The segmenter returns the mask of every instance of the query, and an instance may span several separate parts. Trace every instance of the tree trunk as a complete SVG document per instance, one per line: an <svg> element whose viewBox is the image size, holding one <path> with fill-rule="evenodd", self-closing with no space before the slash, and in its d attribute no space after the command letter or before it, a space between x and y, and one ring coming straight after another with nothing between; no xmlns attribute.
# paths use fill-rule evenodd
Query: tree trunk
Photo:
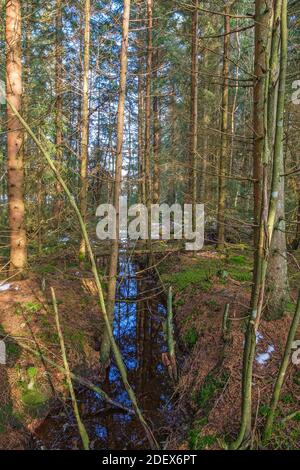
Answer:
<svg viewBox="0 0 300 470"><path fill-rule="evenodd" d="M7 149L8 183L9 221L10 229L10 275L23 272L26 267L27 259L27 248L26 233L24 225L24 220L25 210L23 189L24 183L23 150L23 132L20 128L18 119L7 105ZM6 91L8 100L12 103L18 112L21 112L22 81L21 46L21 8L19 0L8 0L6 4Z"/></svg>
<svg viewBox="0 0 300 470"><path fill-rule="evenodd" d="M274 232L271 245L266 284L266 304L265 317L270 320L281 318L284 313L286 304L289 298L289 290L287 260L286 234L285 227L285 205L284 178L281 177L279 183L276 215ZM280 70L279 58L280 56L280 37L282 0L277 0L276 7L273 23L272 48L271 55L268 106L268 140L269 152L272 153L276 152L275 146L277 101L278 93L278 82ZM273 168L273 171L277 171L281 174L284 174L284 157L283 150L279 153L277 165L279 169ZM284 146L281 141L280 146Z"/></svg>
<svg viewBox="0 0 300 470"><path fill-rule="evenodd" d="M84 34L84 53L83 76L83 87L82 110L82 122L81 145L81 165L80 176L81 180L80 203L80 209L84 222L87 223L87 207L88 185L87 173L88 163L88 142L89 120L89 70L90 48L90 0L85 0L84 19L85 19ZM80 260L84 260L86 256L86 245L83 237L80 244L79 255Z"/></svg>
<svg viewBox="0 0 300 470"><path fill-rule="evenodd" d="M138 151L139 173L139 202L145 204L146 202L145 176L145 165L144 142L144 104L143 87L143 83L142 70L140 70L138 78Z"/></svg>
<svg viewBox="0 0 300 470"><path fill-rule="evenodd" d="M149 210L152 199L152 192L151 169L150 161L151 157L151 102L152 74L153 47L152 44L153 16L153 0L147 0L147 31L148 35L147 44L147 54L146 77L146 88L145 111L146 116L145 117L145 186L146 190L147 206Z"/></svg>
<svg viewBox="0 0 300 470"><path fill-rule="evenodd" d="M280 181L278 192L278 201L275 222L275 226L270 249L270 256L268 264L268 268L266 284L266 302L265 317L269 320L273 320L281 318L284 314L286 305L289 300L289 290L288 273L287 256L286 235L285 212L285 203L284 178L282 177ZM283 153L281 153L279 164L280 168L279 170L282 175L284 172L283 157Z"/></svg>
<svg viewBox="0 0 300 470"><path fill-rule="evenodd" d="M117 115L117 136L116 149L115 176L113 202L116 212L116 237L112 242L110 255L109 268L108 290L107 297L107 309L109 320L112 325L114 316L115 297L116 289L116 282L118 267L119 230L119 198L121 190L122 168L122 155L124 128L124 118L126 91L126 86L128 42L129 23L130 11L130 0L124 0L124 7L122 33L122 42L120 58L120 73L119 96ZM110 351L110 344L109 333L106 328L102 339L100 360L105 365L109 359Z"/></svg>
<svg viewBox="0 0 300 470"><path fill-rule="evenodd" d="M272 0L255 0L255 32L254 73L255 77L254 81L253 98L253 128L254 136L253 159L253 175L254 183L253 190L254 212L253 216L254 220L254 246L257 246L259 234L259 223L261 207L261 194L262 172L262 155L264 151L265 135L264 109L265 105L265 89L268 72L268 49L267 45L269 37L266 33L269 27L270 13L272 6Z"/></svg>
<svg viewBox="0 0 300 470"><path fill-rule="evenodd" d="M159 204L160 198L160 184L159 161L159 146L160 134L159 111L159 100L158 96L159 89L157 86L158 71L159 63L159 56L158 49L156 49L153 58L153 67L154 79L156 79L155 94L153 100L153 201L152 199L153 204Z"/></svg>
<svg viewBox="0 0 300 470"><path fill-rule="evenodd" d="M230 17L228 16L230 11L230 5L226 3L224 9L224 32L223 57L223 67L222 71L223 77L221 121L221 153L219 161L218 195L218 218L217 241L217 247L219 250L223 250L225 245L225 220L226 198L226 181L225 176L228 165L228 123L229 101L229 89L228 85L229 67L230 24Z"/></svg>
<svg viewBox="0 0 300 470"><path fill-rule="evenodd" d="M176 90L173 82L172 84L171 93L170 112L169 110L170 116L171 142L170 154L167 161L168 163L169 177L167 195L167 202L170 206L176 202L176 197L175 178L176 168L173 168L173 161L176 161L177 137L177 128L176 123L177 125L176 94Z"/></svg>
<svg viewBox="0 0 300 470"><path fill-rule="evenodd" d="M190 119L190 137L189 160L188 185L186 197L186 201L192 204L193 210L193 226L195 229L195 214L197 194L197 164L198 130L198 53L198 16L199 18L198 9L198 0L193 0L192 27L191 60L191 96Z"/></svg>
<svg viewBox="0 0 300 470"><path fill-rule="evenodd" d="M150 265L152 261L152 245L150 236L151 232L151 206L153 195L153 186L151 168L151 129L152 107L152 98L151 94L152 90L153 55L153 0L147 0L147 54L146 77L146 87L145 110L145 179L146 201L148 216L148 236L147 245L150 254L147 261Z"/></svg>
<svg viewBox="0 0 300 470"><path fill-rule="evenodd" d="M270 198L268 200L268 173L270 162L270 153L268 147L268 93L268 86L265 87L263 96L264 106L263 116L264 124L262 163L261 202L261 211L256 266L254 274L254 285L251 298L251 308L245 342L243 364L242 409L241 425L239 434L232 446L233 449L239 448L243 442L250 437L251 429L252 399L252 385L253 365L255 357L256 335L259 327L265 301L266 276L267 272L270 249L274 232L278 203L282 177L281 166L283 147L283 127L287 56L287 0L282 0L281 17L280 71L279 76L278 95L276 99L276 114L274 148L273 157L273 167ZM270 31L272 23L273 13L272 1L270 1L266 26L266 31ZM270 49L274 54L273 48L269 47L269 36L266 45L266 63L269 64ZM256 6L260 9L256 12L265 12L265 0L263 4L264 9L258 0ZM257 21L260 18L256 16Z"/></svg>
<svg viewBox="0 0 300 470"><path fill-rule="evenodd" d="M56 36L55 53L55 90L56 94L55 113L55 134L56 156L57 165L60 167L62 158L62 122L63 118L62 109L62 42L62 0L56 0L56 17L55 32ZM56 198L54 206L54 216L59 227L60 222L60 217L62 206L62 190L60 185L56 182Z"/></svg>
<svg viewBox="0 0 300 470"><path fill-rule="evenodd" d="M207 174L206 176L207 170L208 156L209 140L207 128L209 127L210 118L208 110L209 106L205 99L206 94L204 94L203 110L203 114L202 119L204 129L203 131L202 154L202 160L201 173L199 193L199 199L200 203L205 203L208 199L206 192L207 186L207 180L206 182ZM206 71L208 63L208 55L206 50L204 50L203 55L203 70ZM208 86L205 88L208 89Z"/></svg>

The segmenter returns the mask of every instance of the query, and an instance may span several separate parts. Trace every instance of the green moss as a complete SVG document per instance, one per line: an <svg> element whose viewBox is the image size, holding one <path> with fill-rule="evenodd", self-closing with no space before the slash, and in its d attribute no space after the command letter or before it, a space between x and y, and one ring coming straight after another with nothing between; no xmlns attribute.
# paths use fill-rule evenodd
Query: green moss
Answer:
<svg viewBox="0 0 300 470"><path fill-rule="evenodd" d="M242 282L249 282L252 280L253 276L253 275L251 271L234 269L229 269L230 277L237 281Z"/></svg>
<svg viewBox="0 0 300 470"><path fill-rule="evenodd" d="M295 428L289 428L293 422L281 423L283 422L278 422L274 424L272 438L272 440L270 444L272 449L277 450L298 450L299 446L299 427L298 423L294 423Z"/></svg>
<svg viewBox="0 0 300 470"><path fill-rule="evenodd" d="M202 261L193 267L186 268L179 272L171 274L164 274L162 277L164 281L173 285L177 290L181 291L185 290L189 286L197 285L201 290L209 290L212 284L212 278L216 273L218 269L218 263L214 260L210 260L209 263Z"/></svg>
<svg viewBox="0 0 300 470"><path fill-rule="evenodd" d="M210 447L216 443L217 439L218 438L214 435L207 435L201 436L200 433L202 432L196 429L192 429L194 430L190 431L189 438L189 445L191 450L201 450L206 449Z"/></svg>
<svg viewBox="0 0 300 470"><path fill-rule="evenodd" d="M200 407L205 408L213 397L214 397L218 390L222 389L226 382L227 378L227 374L223 373L220 377L216 377L212 374L208 374L205 379L204 383L197 396L196 400Z"/></svg>
<svg viewBox="0 0 300 470"><path fill-rule="evenodd" d="M37 369L37 368L32 366L28 368L27 371L28 376L30 379L34 379L37 375L38 370Z"/></svg>
<svg viewBox="0 0 300 470"><path fill-rule="evenodd" d="M258 415L259 414L261 416L266 417L269 413L270 409L268 405L264 404L261 404L259 407Z"/></svg>
<svg viewBox="0 0 300 470"><path fill-rule="evenodd" d="M201 407L205 407L208 402L213 396L218 387L218 384L216 380L212 377L208 375L205 380L205 382L200 391L197 400L199 404Z"/></svg>
<svg viewBox="0 0 300 470"><path fill-rule="evenodd" d="M230 256L227 261L228 261L229 264L245 265L247 264L247 260L245 256L243 255L233 255L235 256Z"/></svg>
<svg viewBox="0 0 300 470"><path fill-rule="evenodd" d="M24 405L30 408L38 408L42 406L47 402L47 398L45 394L38 390L34 389L32 390L25 390L22 394L21 398Z"/></svg>
<svg viewBox="0 0 300 470"><path fill-rule="evenodd" d="M294 399L292 395L290 394L284 394L286 395L282 396L281 401L286 404L290 404L294 403L295 400Z"/></svg>
<svg viewBox="0 0 300 470"><path fill-rule="evenodd" d="M300 422L300 412L298 412L293 416L293 420L297 422Z"/></svg>
<svg viewBox="0 0 300 470"><path fill-rule="evenodd" d="M190 327L186 334L185 333L184 340L185 344L190 348L193 348L196 343L198 339L198 334L195 328L194 327Z"/></svg>
<svg viewBox="0 0 300 470"><path fill-rule="evenodd" d="M35 313L39 312L42 308L42 305L40 303L36 302L25 302L25 303L21 305L27 312Z"/></svg>
<svg viewBox="0 0 300 470"><path fill-rule="evenodd" d="M285 306L285 309L287 312L294 313L296 308L296 304L292 302L287 302Z"/></svg>
<svg viewBox="0 0 300 470"><path fill-rule="evenodd" d="M241 282L250 282L252 279L252 260L250 261L245 255L235 254L227 257L225 265L230 277L235 280Z"/></svg>
<svg viewBox="0 0 300 470"><path fill-rule="evenodd" d="M220 269L217 273L218 277L223 281L227 280L228 276L229 276L229 272L223 269Z"/></svg>

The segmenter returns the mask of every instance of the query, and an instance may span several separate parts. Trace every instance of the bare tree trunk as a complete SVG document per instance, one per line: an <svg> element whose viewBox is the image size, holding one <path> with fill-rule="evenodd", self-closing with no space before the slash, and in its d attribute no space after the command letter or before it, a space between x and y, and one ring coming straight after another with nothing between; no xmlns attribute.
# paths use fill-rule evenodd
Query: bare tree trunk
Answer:
<svg viewBox="0 0 300 470"><path fill-rule="evenodd" d="M84 31L84 55L83 78L83 88L82 111L82 122L81 145L81 169L80 174L81 180L80 203L80 209L84 222L87 223L87 207L88 185L87 171L88 165L88 142L89 120L89 70L90 48L90 17L91 11L90 4L90 0L85 0L84 17L85 22ZM86 256L86 245L83 237L80 244L79 255L80 260L84 260Z"/></svg>
<svg viewBox="0 0 300 470"><path fill-rule="evenodd" d="M235 73L236 79L237 79L235 91L232 105L231 118L231 146L229 166L229 175L232 175L232 170L234 154L234 148L235 126L235 122L237 107L237 101L239 90L239 84L238 80L239 76L239 67L241 51L240 42L240 38L238 30L235 35L236 39L237 55L237 61Z"/></svg>
<svg viewBox="0 0 300 470"><path fill-rule="evenodd" d="M55 113L55 134L56 156L56 160L59 168L62 160L62 117L63 119L62 110L62 40L62 0L56 0L56 17L55 32L56 36L55 53L55 90L56 94ZM62 190L60 185L56 182L56 198L54 206L54 216L59 226L62 206L62 201L61 196Z"/></svg>
<svg viewBox="0 0 300 470"><path fill-rule="evenodd" d="M189 160L189 164L188 185L186 197L187 202L192 203L193 207L193 227L195 227L195 212L197 193L197 167L198 133L198 15L198 0L193 0L192 27L191 59L191 97L190 120L190 137Z"/></svg>
<svg viewBox="0 0 300 470"><path fill-rule="evenodd" d="M144 142L144 107L143 84L143 79L140 71L138 78L138 150L139 172L139 202L145 204L146 202L145 175L145 165Z"/></svg>
<svg viewBox="0 0 300 470"><path fill-rule="evenodd" d="M285 210L285 201L284 178L281 178L278 190L278 203L276 213L275 224L270 251L270 256L268 264L268 268L266 284L266 304L265 317L270 320L280 319L284 315L286 305L289 300L289 290L288 273L287 256L286 233ZM281 174L284 174L283 156L282 152L279 164Z"/></svg>
<svg viewBox="0 0 300 470"><path fill-rule="evenodd" d="M210 120L209 111L208 113L209 105L204 100L203 109L203 124L204 128L203 135L202 158L201 176L200 181L199 195L199 199L201 203L205 203L208 199L206 192L206 186L207 188L206 179L207 175L206 174L207 170L208 154L209 138L207 129L209 125ZM206 50L204 50L203 55L203 67L204 71L207 69L208 55Z"/></svg>
<svg viewBox="0 0 300 470"><path fill-rule="evenodd" d="M24 225L24 220L25 210L23 189L24 183L23 150L23 132L20 128L18 119L7 105L7 149L8 183L9 216L10 232L10 274L22 273L26 267L27 259L27 248L26 233ZM21 45L21 8L19 0L10 0L6 2L6 87L8 100L12 102L18 112L21 112L22 82Z"/></svg>
<svg viewBox="0 0 300 470"><path fill-rule="evenodd" d="M264 140L265 130L264 114L265 100L265 89L268 72L268 46L267 48L268 36L266 33L269 23L270 13L272 1L268 0L255 0L255 14L256 18L255 27L255 45L254 74L256 78L254 79L253 100L253 127L254 137L253 160L253 177L254 181L253 190L254 212L254 246L257 246L259 234L259 223L261 207L262 162L262 155L264 151L265 139Z"/></svg>
<svg viewBox="0 0 300 470"><path fill-rule="evenodd" d="M284 314L286 304L289 299L289 289L287 259L286 234L285 217L285 203L284 178L280 178L278 192L277 206L274 227L274 232L270 249L270 253L266 283L266 304L265 317L271 320L281 318ZM270 78L268 104L268 142L270 155L275 153L276 121L278 89L278 84L280 69L280 37L282 6L282 0L277 0L275 13L273 23L273 32L270 71ZM273 171L279 171L279 174L284 174L284 156L282 151L279 155L278 162L276 163L278 167L273 166Z"/></svg>
<svg viewBox="0 0 300 470"><path fill-rule="evenodd" d="M152 73L153 49L152 41L153 19L153 0L147 0L147 31L148 35L147 44L147 55L146 78L146 88L145 111L146 114L145 119L145 182L147 203L147 207L149 208L152 200L152 192L151 169L150 161L151 159L151 99Z"/></svg>
<svg viewBox="0 0 300 470"><path fill-rule="evenodd" d="M281 165L283 149L283 127L287 56L287 0L282 0L280 19L281 30L280 67L278 91L276 99L276 113L274 147L274 151L269 153L268 142L268 118L269 76L264 89L263 99L264 105L262 118L264 123L263 141L261 160L262 165L261 200L261 211L254 278L254 285L251 298L251 307L245 341L243 364L242 410L241 426L239 434L232 446L233 449L239 448L243 442L247 441L251 433L252 389L253 363L255 358L256 336L259 327L265 301L266 276L268 267L269 255L274 231L279 198L278 197L283 177L281 171ZM256 19L258 23L264 19L261 15L267 15L266 31L270 31L273 23L273 4L271 0L266 10L266 0L256 2ZM274 47L270 47L270 35L268 34L266 44L266 65L274 60L273 54L276 53ZM273 163L273 169L270 195L268 198L268 176L270 163ZM273 155L273 162L270 161L270 155Z"/></svg>
<svg viewBox="0 0 300 470"><path fill-rule="evenodd" d="M221 138L221 153L219 161L218 195L218 219L217 242L217 246L219 250L223 250L225 245L225 221L226 199L226 181L225 176L228 165L228 123L229 101L229 89L228 85L229 67L230 24L230 17L228 16L230 12L230 5L225 2L224 11L224 33L223 56L223 84L222 95Z"/></svg>
<svg viewBox="0 0 300 470"><path fill-rule="evenodd" d="M155 86L155 92L153 100L153 201L152 199L153 204L159 204L160 198L160 184L159 161L159 148L160 134L159 111L159 99L157 95L158 93L158 88L159 87ZM153 58L154 74L154 78L157 82L159 62L159 53L156 48Z"/></svg>
<svg viewBox="0 0 300 470"><path fill-rule="evenodd" d="M119 230L119 198L121 190L122 168L122 155L124 128L124 115L125 109L126 87L127 64L129 20L130 14L130 0L124 0L124 7L122 33L122 42L120 58L120 73L119 96L117 116L117 134L116 151L115 174L113 201L114 206L116 210L116 238L112 241L109 265L109 274L107 300L107 309L109 320L113 324L116 287L116 282L118 267ZM105 328L101 346L101 363L106 364L109 358L110 352L110 343L109 332Z"/></svg>
<svg viewBox="0 0 300 470"><path fill-rule="evenodd" d="M167 197L167 201L170 205L174 204L176 200L175 177L176 168L173 168L172 162L176 160L176 146L177 142L176 123L177 116L176 111L176 92L174 83L172 83L172 87L171 92L172 93L170 107L170 118L171 140L171 144L170 155L168 159L169 178L168 187Z"/></svg>

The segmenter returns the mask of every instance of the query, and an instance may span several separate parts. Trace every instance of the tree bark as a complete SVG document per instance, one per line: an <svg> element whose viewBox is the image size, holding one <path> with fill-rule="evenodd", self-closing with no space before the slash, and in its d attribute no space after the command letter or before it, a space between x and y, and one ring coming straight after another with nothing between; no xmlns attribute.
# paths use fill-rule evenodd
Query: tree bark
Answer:
<svg viewBox="0 0 300 470"><path fill-rule="evenodd" d="M254 63L254 74L256 78L254 79L253 100L253 128L254 136L253 159L253 177L254 181L253 185L254 219L254 246L257 246L259 234L259 223L261 207L262 162L262 155L264 151L265 139L264 140L265 132L264 110L265 104L265 88L268 75L268 34L265 33L269 29L270 13L272 6L272 0L255 0L255 40Z"/></svg>
<svg viewBox="0 0 300 470"><path fill-rule="evenodd" d="M275 224L270 251L270 256L268 264L268 269L266 283L266 308L264 313L265 319L272 320L282 318L285 312L286 305L289 300L289 291L288 272L287 255L286 234L285 211L285 201L284 178L281 178L278 190L278 202L276 212ZM284 174L283 154L281 154L279 165L280 165L280 173Z"/></svg>
<svg viewBox="0 0 300 470"><path fill-rule="evenodd" d="M155 86L155 92L153 100L153 201L152 199L153 204L159 204L160 198L160 185L159 162L159 155L160 133L159 110L158 86ZM158 72L159 62L159 54L158 49L156 49L153 58L153 64L154 68L153 73L157 85Z"/></svg>
<svg viewBox="0 0 300 470"><path fill-rule="evenodd" d="M60 168L62 157L62 126L63 124L62 103L62 52L63 54L62 45L62 0L56 0L56 9L55 32L56 37L55 50L55 91L56 95L55 112L55 135L56 157L57 164ZM60 221L60 217L62 206L62 190L60 185L56 182L56 198L54 206L54 216L59 227Z"/></svg>
<svg viewBox="0 0 300 470"><path fill-rule="evenodd" d="M236 440L232 445L233 449L239 448L249 437L251 432L252 394L252 385L253 365L255 357L256 335L259 327L265 301L266 277L267 273L270 249L274 232L280 188L282 179L281 166L283 147L283 129L284 107L287 60L287 0L282 0L281 17L281 32L280 65L278 92L276 99L276 116L274 150L271 154L268 148L268 90L268 85L264 90L264 110L263 115L264 125L262 162L261 203L261 211L258 244L254 277L254 286L252 291L250 312L245 341L243 364L242 407L242 415L240 431ZM270 161L270 154L273 155L273 168L271 186L271 193L268 199L268 176ZM269 3L267 27L266 31L270 31L273 19L273 1ZM269 64L270 51L274 52L270 44L268 35L266 55L266 63ZM258 1L257 6L260 12L265 10L261 10L262 5ZM269 84L269 77L267 77L267 85Z"/></svg>
<svg viewBox="0 0 300 470"><path fill-rule="evenodd" d="M174 83L172 83L171 94L170 111L169 109L170 119L171 143L170 154L167 161L168 163L169 176L167 196L167 202L170 206L176 202L176 197L175 176L176 168L173 168L173 161L176 161L177 137L177 125L176 95L176 91Z"/></svg>
<svg viewBox="0 0 300 470"><path fill-rule="evenodd" d="M195 229L195 213L197 194L197 161L198 139L198 53L199 55L198 46L198 21L199 15L198 10L199 0L193 0L192 27L191 60L191 96L190 119L190 136L189 161L188 184L186 199L187 202L192 204L193 210L193 226Z"/></svg>
<svg viewBox="0 0 300 470"><path fill-rule="evenodd" d="M128 58L128 36L129 28L130 6L130 0L124 0L124 7L122 33L122 42L120 58L120 73L119 96L117 115L117 135L116 150L115 173L114 191L113 196L113 202L116 212L116 238L112 241L109 264L109 273L107 297L107 311L109 320L113 325L117 274L118 265L119 231L119 198L121 190L122 170L122 154L124 130L124 117L125 109L126 87L127 66ZM107 363L110 353L110 343L109 332L106 327L102 340L100 359L103 364Z"/></svg>
<svg viewBox="0 0 300 470"><path fill-rule="evenodd" d="M272 241L270 249L270 253L266 283L266 304L265 317L270 320L279 319L284 315L285 307L289 299L289 288L288 277L285 216L285 203L284 178L280 177L278 188L277 204ZM282 0L277 0L275 13L273 23L273 32L271 56L270 67L270 76L268 106L268 143L270 155L276 152L275 142L276 130L276 119L278 94L281 92L278 87L280 68L279 58L280 56L280 32L282 24L281 20L282 10ZM281 152L278 153L278 159L274 161L273 171L278 171L279 174L284 174L284 163L283 144L280 142Z"/></svg>
<svg viewBox="0 0 300 470"><path fill-rule="evenodd" d="M218 217L217 240L217 247L219 250L223 250L225 245L225 221L226 199L226 180L225 176L228 165L228 124L229 102L229 89L228 85L229 65L230 25L230 17L228 16L230 12L230 5L226 3L224 7L224 31L223 56L223 79L221 121L221 153L219 161L218 195Z"/></svg>
<svg viewBox="0 0 300 470"><path fill-rule="evenodd" d="M82 122L81 145L81 163L80 176L81 180L80 203L80 208L83 219L86 224L87 220L87 208L88 186L87 170L88 166L88 143L89 121L89 71L90 49L90 15L91 13L90 0L85 0L84 17L85 22L84 31L84 53L83 76L83 87L82 110ZM80 260L84 260L86 256L86 245L83 237L80 244L79 255Z"/></svg>
<svg viewBox="0 0 300 470"><path fill-rule="evenodd" d="M138 80L138 151L139 173L139 202L145 204L146 202L145 175L145 165L144 142L144 104L143 87L142 68L139 73Z"/></svg>
<svg viewBox="0 0 300 470"><path fill-rule="evenodd" d="M27 262L27 244L24 220L25 213L24 194L23 137L23 131L20 127L18 120L8 105L7 107L7 155L8 177L8 194L10 237L10 275L21 273L25 270ZM21 41L21 6L19 0L8 0L6 3L6 90L8 100L12 102L17 111L21 112L22 86Z"/></svg>
<svg viewBox="0 0 300 470"><path fill-rule="evenodd" d="M151 166L150 162L151 158L151 107L152 109L151 102L152 75L153 49L152 39L153 27L153 0L147 0L147 37L147 54L146 77L146 82L145 115L145 182L147 203L147 207L149 208L152 200L152 189Z"/></svg>
<svg viewBox="0 0 300 470"><path fill-rule="evenodd" d="M205 98L206 94L204 94L203 111L202 120L204 129L203 133L202 150L202 159L201 172L199 193L199 197L200 203L205 203L208 199L206 192L207 186L208 186L206 180L207 176L206 174L207 170L208 156L209 142L209 138L207 129L209 126L210 120L209 111L208 113L209 107L209 103L206 102ZM207 70L208 60L208 55L207 50L203 50L203 68L205 72ZM209 88L206 86L206 90Z"/></svg>

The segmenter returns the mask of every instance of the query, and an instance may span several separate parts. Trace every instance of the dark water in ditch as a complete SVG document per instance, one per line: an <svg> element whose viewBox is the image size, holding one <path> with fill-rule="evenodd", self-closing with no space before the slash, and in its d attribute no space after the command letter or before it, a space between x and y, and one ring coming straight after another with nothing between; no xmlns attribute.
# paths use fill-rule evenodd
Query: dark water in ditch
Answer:
<svg viewBox="0 0 300 470"><path fill-rule="evenodd" d="M144 415L158 441L163 442L168 434L169 419L172 406L170 400L172 389L168 373L162 363L162 353L167 350L163 329L163 322L166 315L165 298L161 284L152 270L145 270L129 258L125 251L120 253L119 270L115 311L114 334L123 356L128 372L129 382L133 387ZM143 430L135 416L106 404L97 394L85 389L78 389L76 394L82 419L89 435L91 448L96 449L148 449L149 445ZM47 449L72 449L81 448L81 443L70 402L66 406L58 406L40 427L39 438L43 447ZM118 370L113 361L108 369L105 383L96 383L107 392L110 397L131 409L131 404Z"/></svg>

